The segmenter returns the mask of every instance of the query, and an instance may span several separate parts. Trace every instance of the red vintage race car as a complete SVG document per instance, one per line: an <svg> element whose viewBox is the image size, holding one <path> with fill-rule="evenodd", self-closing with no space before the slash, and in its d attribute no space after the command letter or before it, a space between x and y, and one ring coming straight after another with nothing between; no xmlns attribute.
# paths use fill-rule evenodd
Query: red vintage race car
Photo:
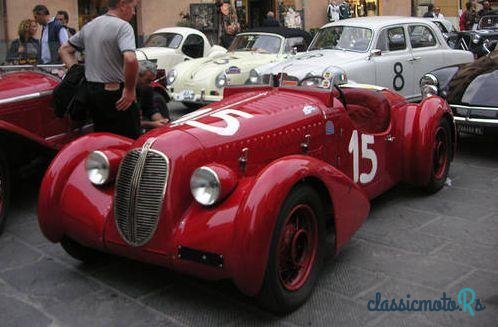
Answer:
<svg viewBox="0 0 498 327"><path fill-rule="evenodd" d="M17 176L17 173L35 160L46 157L52 158L56 151L68 142L82 135L83 128L72 128L70 120L58 118L54 115L51 103L52 99L52 90L59 83L60 79L52 74L41 69L30 66L23 67L19 66L12 67L0 66L0 234L4 226L10 199L10 193L11 177ZM43 69L51 70L61 68L54 66L43 66Z"/></svg>
<svg viewBox="0 0 498 327"><path fill-rule="evenodd" d="M431 192L439 190L445 182L455 144L455 129L452 114L446 102L437 96L430 96L419 104L409 103L401 96L387 89L333 84L329 74L312 78L322 79L321 88L305 87L311 78L284 86L247 86L226 89L224 100L203 108L142 136L136 141L110 134L91 134L76 140L57 155L43 179L39 197L39 223L44 234L49 240L60 243L71 256L81 260L93 260L103 251L163 266L207 279L231 279L244 294L257 297L264 307L277 312L288 312L300 306L311 293L326 253L336 253L362 224L369 212L370 200L402 181L417 184Z"/></svg>

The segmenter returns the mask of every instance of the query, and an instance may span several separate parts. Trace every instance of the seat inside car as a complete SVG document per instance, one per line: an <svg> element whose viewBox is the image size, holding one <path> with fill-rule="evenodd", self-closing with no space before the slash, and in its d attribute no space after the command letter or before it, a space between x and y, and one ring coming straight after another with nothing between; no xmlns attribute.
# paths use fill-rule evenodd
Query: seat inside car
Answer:
<svg viewBox="0 0 498 327"><path fill-rule="evenodd" d="M383 132L388 128L390 121L390 104L384 95L380 91L352 88L342 88L346 105L345 108L350 118L357 128L368 133L379 133Z"/></svg>

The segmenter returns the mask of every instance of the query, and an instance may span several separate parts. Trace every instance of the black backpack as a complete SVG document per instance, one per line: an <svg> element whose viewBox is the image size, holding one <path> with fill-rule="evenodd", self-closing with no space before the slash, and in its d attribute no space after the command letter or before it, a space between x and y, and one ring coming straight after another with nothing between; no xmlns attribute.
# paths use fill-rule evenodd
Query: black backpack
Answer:
<svg viewBox="0 0 498 327"><path fill-rule="evenodd" d="M53 95L53 102L55 115L60 118L62 118L67 114L72 120L85 120L87 116L86 99L86 84L84 65L76 64L69 69L59 85L54 88Z"/></svg>

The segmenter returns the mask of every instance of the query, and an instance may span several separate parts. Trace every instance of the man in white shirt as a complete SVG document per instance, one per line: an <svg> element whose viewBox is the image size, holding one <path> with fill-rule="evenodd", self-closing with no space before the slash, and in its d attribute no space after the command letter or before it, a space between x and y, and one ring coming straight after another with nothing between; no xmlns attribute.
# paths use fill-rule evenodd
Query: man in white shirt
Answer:
<svg viewBox="0 0 498 327"><path fill-rule="evenodd" d="M40 61L44 64L52 64L61 63L60 56L59 58L58 50L62 44L68 41L68 33L66 28L54 17L51 18L48 8L43 5L36 5L33 10L33 15L36 22L42 26L42 30L40 52L38 55Z"/></svg>
<svg viewBox="0 0 498 327"><path fill-rule="evenodd" d="M444 15L441 13L441 9L438 7L437 6L434 10L434 14L433 12L434 18L440 19L444 19Z"/></svg>
<svg viewBox="0 0 498 327"><path fill-rule="evenodd" d="M330 23L331 22L339 21L340 17L340 7L338 4L331 0L328 1L327 12L327 17Z"/></svg>

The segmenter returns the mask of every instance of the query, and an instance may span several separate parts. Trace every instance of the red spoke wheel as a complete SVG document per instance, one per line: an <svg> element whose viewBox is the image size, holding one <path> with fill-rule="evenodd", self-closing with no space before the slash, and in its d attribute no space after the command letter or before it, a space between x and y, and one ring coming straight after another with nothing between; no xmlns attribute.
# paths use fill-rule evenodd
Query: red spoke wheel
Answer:
<svg viewBox="0 0 498 327"><path fill-rule="evenodd" d="M315 214L309 205L303 204L295 207L289 214L284 224L284 233L282 233L278 243L279 251L277 259L278 273L282 284L288 291L295 291L302 287L308 278L315 261L318 245L318 236L316 218Z"/></svg>
<svg viewBox="0 0 498 327"><path fill-rule="evenodd" d="M10 202L10 173L8 164L2 152L0 150L0 234L2 233L4 228Z"/></svg>
<svg viewBox="0 0 498 327"><path fill-rule="evenodd" d="M429 182L426 186L426 190L430 193L436 192L442 188L448 175L450 164L452 147L451 136L451 129L447 119L442 119L434 133L434 139L432 149L432 165L431 178Z"/></svg>
<svg viewBox="0 0 498 327"><path fill-rule="evenodd" d="M260 304L266 309L279 313L284 313L292 311L304 303L311 293L323 263L323 256L325 236L325 218L323 206L319 194L311 187L307 185L299 185L292 190L287 197L280 211L273 234L264 282L259 297Z"/></svg>

